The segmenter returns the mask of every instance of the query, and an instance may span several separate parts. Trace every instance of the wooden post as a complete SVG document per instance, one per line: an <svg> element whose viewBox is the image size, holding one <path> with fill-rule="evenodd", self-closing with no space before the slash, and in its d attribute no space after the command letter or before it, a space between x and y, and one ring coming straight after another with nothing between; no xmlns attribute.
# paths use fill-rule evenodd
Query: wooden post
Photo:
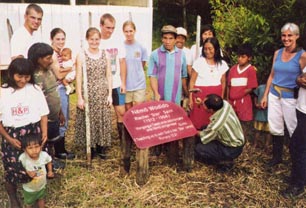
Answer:
<svg viewBox="0 0 306 208"><path fill-rule="evenodd" d="M188 172L190 172L192 170L194 162L194 149L195 141L194 137L183 138L183 169Z"/></svg>
<svg viewBox="0 0 306 208"><path fill-rule="evenodd" d="M198 14L197 19L197 26L196 30L197 28L196 39L196 58L198 58L201 52L199 50L200 45L200 41L202 41L201 38L201 33L200 35L201 31L200 32L201 28L201 18Z"/></svg>
<svg viewBox="0 0 306 208"><path fill-rule="evenodd" d="M166 146L166 154L168 162L169 165L171 166L176 165L176 162L178 158L178 141L173 141L165 144Z"/></svg>
<svg viewBox="0 0 306 208"><path fill-rule="evenodd" d="M141 186L146 184L149 178L149 148L141 149L137 148L136 153L137 170L136 175L136 183Z"/></svg>
<svg viewBox="0 0 306 208"><path fill-rule="evenodd" d="M121 156L120 167L120 175L123 176L129 173L130 169L130 163L131 151L132 139L131 137L123 125L122 124L122 129L117 129L122 132L122 136L120 139Z"/></svg>

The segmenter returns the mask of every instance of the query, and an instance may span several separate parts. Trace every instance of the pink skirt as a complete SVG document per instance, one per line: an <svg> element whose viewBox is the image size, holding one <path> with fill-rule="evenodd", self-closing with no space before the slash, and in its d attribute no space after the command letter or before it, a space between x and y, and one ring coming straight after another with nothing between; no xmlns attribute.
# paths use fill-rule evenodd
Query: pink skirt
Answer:
<svg viewBox="0 0 306 208"><path fill-rule="evenodd" d="M210 120L209 119L212 114L207 112L203 106L203 105L198 106L195 102L196 97L197 98L199 98L203 101L207 95L212 94L216 94L220 96L221 96L222 92L222 86L220 85L218 86L194 86L194 88L198 88L202 90L201 91L196 93L193 93L192 96L193 104L193 108L190 113L190 118L196 129L199 130L203 129L203 127L206 127L210 122Z"/></svg>

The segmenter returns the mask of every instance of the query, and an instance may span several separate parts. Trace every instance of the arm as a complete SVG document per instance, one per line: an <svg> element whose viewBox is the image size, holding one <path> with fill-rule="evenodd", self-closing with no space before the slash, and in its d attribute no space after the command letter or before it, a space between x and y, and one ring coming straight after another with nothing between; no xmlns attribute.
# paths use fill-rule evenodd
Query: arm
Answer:
<svg viewBox="0 0 306 208"><path fill-rule="evenodd" d="M47 177L49 178L53 178L54 176L54 174L52 168L52 162L48 162L50 163L47 163L46 167L47 165Z"/></svg>
<svg viewBox="0 0 306 208"><path fill-rule="evenodd" d="M261 106L262 108L266 108L267 106L268 94L270 89L270 85L271 86L274 75L274 71L273 66L278 53L278 52L277 50L274 54L272 68L266 84L266 88L265 89L264 94L261 100Z"/></svg>
<svg viewBox="0 0 306 208"><path fill-rule="evenodd" d="M306 76L305 76L306 74L304 73L302 74L301 75L297 77L296 83L301 87L306 88ZM301 57L299 61L300 65L300 67L302 70L303 72L303 70L306 66L306 52L304 52Z"/></svg>
<svg viewBox="0 0 306 208"><path fill-rule="evenodd" d="M42 116L41 117L40 123L42 135L42 144L44 145L46 142L48 138L47 137L48 134L47 133L48 120L48 116L46 115Z"/></svg>
<svg viewBox="0 0 306 208"><path fill-rule="evenodd" d="M14 147L18 149L21 149L21 144L19 140L10 136L6 131L3 126L2 122L0 122L0 134L1 134L3 139L4 139L8 142Z"/></svg>
<svg viewBox="0 0 306 208"><path fill-rule="evenodd" d="M142 61L143 70L144 68L145 70L146 62L147 61Z"/></svg>
<svg viewBox="0 0 306 208"><path fill-rule="evenodd" d="M61 71L61 68L58 62L56 55L56 53L53 53L52 60L53 58L53 62L50 67L51 67L52 70L58 80L62 80L72 69L72 67L69 71L67 70L68 71L64 70L66 71Z"/></svg>
<svg viewBox="0 0 306 208"><path fill-rule="evenodd" d="M122 58L118 61L120 61L120 71L121 83L120 92L122 93L126 93L126 75L127 77L126 63L125 58Z"/></svg>
<svg viewBox="0 0 306 208"><path fill-rule="evenodd" d="M182 78L182 84L183 92L186 98L187 96L188 98L189 94L187 84L187 78Z"/></svg>
<svg viewBox="0 0 306 208"><path fill-rule="evenodd" d="M150 85L154 95L154 99L157 101L161 100L160 99L160 95L158 91L158 81L156 77L152 76L150 76Z"/></svg>
<svg viewBox="0 0 306 208"><path fill-rule="evenodd" d="M198 74L193 68L192 71L189 83L189 89L193 89L197 78ZM193 102L192 98L193 96L193 92L190 92L189 95L189 108L192 109L193 109Z"/></svg>
<svg viewBox="0 0 306 208"><path fill-rule="evenodd" d="M77 103L77 107L82 110L84 110L84 101L82 93L82 84L83 74L82 76L83 61L80 53L77 57L76 60L76 87Z"/></svg>
<svg viewBox="0 0 306 208"><path fill-rule="evenodd" d="M221 94L222 100L224 98L226 89L226 74L224 73L221 78L222 93Z"/></svg>
<svg viewBox="0 0 306 208"><path fill-rule="evenodd" d="M106 73L108 85L108 92L109 92L107 100L109 105L110 106L111 106L113 102L112 99L112 77L111 68L110 59L107 58L107 68Z"/></svg>

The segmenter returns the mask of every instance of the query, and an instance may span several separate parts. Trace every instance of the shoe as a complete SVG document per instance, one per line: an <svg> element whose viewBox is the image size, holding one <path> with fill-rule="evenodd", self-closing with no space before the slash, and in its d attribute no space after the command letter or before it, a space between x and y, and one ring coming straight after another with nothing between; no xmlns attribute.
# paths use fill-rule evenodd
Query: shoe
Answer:
<svg viewBox="0 0 306 208"><path fill-rule="evenodd" d="M60 169L64 169L65 167L65 163L59 160L53 159L52 162L52 167L54 171L56 171Z"/></svg>
<svg viewBox="0 0 306 208"><path fill-rule="evenodd" d="M231 161L226 161L225 163L221 163L217 164L216 168L217 172L224 173L228 172L233 169L234 165L235 164Z"/></svg>
<svg viewBox="0 0 306 208"><path fill-rule="evenodd" d="M274 158L270 160L267 164L268 167L272 167L277 165L281 163L282 163L282 159L276 159Z"/></svg>
<svg viewBox="0 0 306 208"><path fill-rule="evenodd" d="M75 154L74 153L70 153L66 151L67 152L59 153L55 154L55 157L61 159L66 159L71 160L75 158Z"/></svg>
<svg viewBox="0 0 306 208"><path fill-rule="evenodd" d="M290 176L284 176L283 181L283 183L292 184L293 180L294 179Z"/></svg>
<svg viewBox="0 0 306 208"><path fill-rule="evenodd" d="M64 138L61 136L56 136L56 137L48 139L47 142L52 143L56 143L62 139Z"/></svg>
<svg viewBox="0 0 306 208"><path fill-rule="evenodd" d="M296 186L292 185L294 186L289 186L288 188L281 192L281 194L284 198L288 198L297 197L303 194L304 192L304 187L302 186Z"/></svg>

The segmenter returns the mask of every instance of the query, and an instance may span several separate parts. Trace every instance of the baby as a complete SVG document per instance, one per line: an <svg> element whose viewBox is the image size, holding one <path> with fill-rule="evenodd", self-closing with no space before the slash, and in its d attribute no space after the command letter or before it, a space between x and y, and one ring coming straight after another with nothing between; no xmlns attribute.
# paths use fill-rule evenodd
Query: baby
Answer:
<svg viewBox="0 0 306 208"><path fill-rule="evenodd" d="M74 62L73 64L72 57L72 53L71 49L67 48L65 48L61 51L62 65L62 66L60 70L62 72L66 71L70 71L63 80L62 81L63 84L66 88L66 94L68 95L73 92L73 86L70 86L70 82L74 80L75 78L76 73L74 69L73 68ZM69 70L73 70L71 71Z"/></svg>

